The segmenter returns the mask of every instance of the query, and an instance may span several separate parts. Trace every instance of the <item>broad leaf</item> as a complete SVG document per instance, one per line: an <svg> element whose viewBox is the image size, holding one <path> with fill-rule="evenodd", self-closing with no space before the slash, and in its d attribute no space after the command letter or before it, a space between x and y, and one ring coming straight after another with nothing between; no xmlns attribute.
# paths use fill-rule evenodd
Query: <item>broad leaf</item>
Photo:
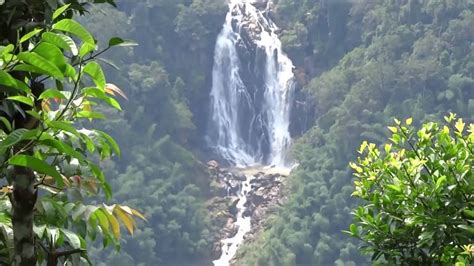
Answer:
<svg viewBox="0 0 474 266"><path fill-rule="evenodd" d="M25 42L42 31L44 30L42 29L36 29L26 34L20 39L20 43L24 43Z"/></svg>
<svg viewBox="0 0 474 266"><path fill-rule="evenodd" d="M58 185L61 187L65 184L62 177L56 169L52 166L43 161L31 156L27 155L19 154L21 155L16 155L9 159L8 162L9 164L29 168L35 171L40 173L49 175L53 177Z"/></svg>
<svg viewBox="0 0 474 266"><path fill-rule="evenodd" d="M92 61L85 65L83 71L90 76L93 81L99 89L104 90L105 90L106 82L105 76L100 65L96 62Z"/></svg>
<svg viewBox="0 0 474 266"><path fill-rule="evenodd" d="M50 32L46 32L42 34L43 41L45 41L51 43L62 49L69 51L75 57L78 53L78 49L75 43L72 38L66 35L58 33Z"/></svg>
<svg viewBox="0 0 474 266"><path fill-rule="evenodd" d="M33 51L38 54L44 58L47 58L50 62L54 63L54 65L64 73L66 63L65 58L62 52L58 47L53 44L46 42L41 42Z"/></svg>
<svg viewBox="0 0 474 266"><path fill-rule="evenodd" d="M71 19L63 19L53 25L53 29L65 32L67 32L76 36L79 37L82 42L88 43L92 45L95 45L95 41L92 35L81 25L77 22Z"/></svg>
<svg viewBox="0 0 474 266"><path fill-rule="evenodd" d="M56 98L57 99L66 99L66 97L59 91L55 89L48 89L41 93L41 94L38 98L39 100L46 99Z"/></svg>
<svg viewBox="0 0 474 266"><path fill-rule="evenodd" d="M118 46L136 46L139 44L135 42L130 40L126 40L116 37L114 37L109 40L109 47Z"/></svg>
<svg viewBox="0 0 474 266"><path fill-rule="evenodd" d="M54 11L53 16L52 15L53 20L54 20L62 14L69 8L70 4L67 4L63 6Z"/></svg>
<svg viewBox="0 0 474 266"><path fill-rule="evenodd" d="M57 67L48 60L36 53L32 52L23 52L18 55L18 58L23 61L37 68L54 77L58 79L63 79L64 77L62 73L59 69L58 67Z"/></svg>
<svg viewBox="0 0 474 266"><path fill-rule="evenodd" d="M6 99L10 100L20 102L32 107L34 106L34 103L32 99L25 96L11 96Z"/></svg>

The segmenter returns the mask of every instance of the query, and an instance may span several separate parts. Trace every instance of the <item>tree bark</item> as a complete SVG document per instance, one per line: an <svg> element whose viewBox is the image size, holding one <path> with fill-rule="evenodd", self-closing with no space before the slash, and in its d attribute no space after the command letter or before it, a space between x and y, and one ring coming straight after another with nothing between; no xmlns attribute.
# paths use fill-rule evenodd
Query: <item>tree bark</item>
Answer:
<svg viewBox="0 0 474 266"><path fill-rule="evenodd" d="M12 222L14 238L14 247L13 266L31 266L36 265L35 238L33 227L34 208L37 198L37 190L34 186L35 178L34 172L30 169L23 167L15 166L13 169L13 196L11 197L12 209Z"/></svg>

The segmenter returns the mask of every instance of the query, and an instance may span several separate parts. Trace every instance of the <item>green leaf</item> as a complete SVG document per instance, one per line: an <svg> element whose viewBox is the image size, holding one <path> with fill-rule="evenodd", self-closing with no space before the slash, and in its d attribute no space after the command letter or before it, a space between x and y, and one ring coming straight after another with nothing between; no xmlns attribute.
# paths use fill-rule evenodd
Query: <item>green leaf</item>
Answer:
<svg viewBox="0 0 474 266"><path fill-rule="evenodd" d="M26 34L20 39L20 43L23 43L28 40L42 31L44 30L40 28L38 29L36 29Z"/></svg>
<svg viewBox="0 0 474 266"><path fill-rule="evenodd" d="M52 32L47 32L43 33L42 38L43 41L51 43L62 49L67 50L74 56L78 55L78 49L75 43L72 38L66 35Z"/></svg>
<svg viewBox="0 0 474 266"><path fill-rule="evenodd" d="M69 123L62 121L47 121L46 123L48 126L49 127L53 129L57 129L65 131L70 133L76 136L81 137L79 133L76 128Z"/></svg>
<svg viewBox="0 0 474 266"><path fill-rule="evenodd" d="M0 70L0 85L2 85L13 88L17 88L17 81L8 73L2 70Z"/></svg>
<svg viewBox="0 0 474 266"><path fill-rule="evenodd" d="M101 135L101 136L107 140L107 141L111 146L114 152L119 156L121 156L121 152L118 144L111 136L106 133L102 131L97 130L95 131Z"/></svg>
<svg viewBox="0 0 474 266"><path fill-rule="evenodd" d="M474 211L472 210L464 210L463 212L467 215L473 218L474 218Z"/></svg>
<svg viewBox="0 0 474 266"><path fill-rule="evenodd" d="M32 107L34 106L34 103L32 99L25 96L11 96L6 99L10 100L20 102Z"/></svg>
<svg viewBox="0 0 474 266"><path fill-rule="evenodd" d="M119 102L113 98L106 95L106 93L102 90L93 87L83 88L83 94L88 96L92 96L99 99L103 100L105 102L109 105L118 110L122 110Z"/></svg>
<svg viewBox="0 0 474 266"><path fill-rule="evenodd" d="M467 231L472 234L474 234L474 227L469 226L467 225L461 224L463 225L458 225L458 227Z"/></svg>
<svg viewBox="0 0 474 266"><path fill-rule="evenodd" d="M73 220L73 221L77 221L80 216L87 210L87 207L81 204L79 204L72 212L71 216Z"/></svg>
<svg viewBox="0 0 474 266"><path fill-rule="evenodd" d="M350 227L350 232L351 232L353 236L358 236L359 232L358 234L358 228L356 224L351 224Z"/></svg>
<svg viewBox="0 0 474 266"><path fill-rule="evenodd" d="M401 193L402 191L402 189L398 186L393 184L389 184L388 186L387 184L387 188L388 188L396 192Z"/></svg>
<svg viewBox="0 0 474 266"><path fill-rule="evenodd" d="M105 90L106 82L105 76L100 65L96 62L92 61L85 65L83 71L90 76L93 81L99 89L103 91Z"/></svg>
<svg viewBox="0 0 474 266"><path fill-rule="evenodd" d="M76 117L78 118L95 119L103 119L107 118L101 113L88 111L79 111L81 112L77 112Z"/></svg>
<svg viewBox="0 0 474 266"><path fill-rule="evenodd" d="M35 171L40 173L45 174L52 176L60 187L63 187L64 183L62 176L59 173L54 167L34 157L27 155L19 154L21 155L16 155L9 159L8 162L9 164L29 168Z"/></svg>
<svg viewBox="0 0 474 266"><path fill-rule="evenodd" d="M446 176L442 176L438 178L436 182L436 185L435 186L437 191L446 181Z"/></svg>
<svg viewBox="0 0 474 266"><path fill-rule="evenodd" d="M24 137L25 133L29 131L29 130L22 128L18 129L17 129L11 133L1 142L0 143L0 150L3 150L12 146L24 139Z"/></svg>
<svg viewBox="0 0 474 266"><path fill-rule="evenodd" d="M54 20L62 14L69 8L70 4L67 4L63 6L54 11L52 18Z"/></svg>
<svg viewBox="0 0 474 266"><path fill-rule="evenodd" d="M58 67L57 67L48 60L44 58L38 54L33 52L23 52L18 55L19 59L35 67L56 78L62 80L64 77L62 73L59 69Z"/></svg>
<svg viewBox="0 0 474 266"><path fill-rule="evenodd" d="M41 94L38 98L39 100L46 99L56 98L57 99L66 99L66 97L59 91L55 89L48 89L41 93Z"/></svg>
<svg viewBox="0 0 474 266"><path fill-rule="evenodd" d="M80 47L79 54L82 58L83 57L89 53L95 50L96 49L96 45L95 44L85 43Z"/></svg>
<svg viewBox="0 0 474 266"><path fill-rule="evenodd" d="M26 113L35 118L39 120L43 120L42 119L41 115L37 112L33 110L30 110L26 111Z"/></svg>
<svg viewBox="0 0 474 266"><path fill-rule="evenodd" d="M4 117L2 117L4 116L0 117L0 122L2 122L2 123L6 128L8 132L11 132L12 130L12 126L10 121Z"/></svg>
<svg viewBox="0 0 474 266"><path fill-rule="evenodd" d="M41 140L40 143L49 147L54 148L58 151L73 158L76 158L80 163L84 163L85 159L84 155L77 151L72 148L72 147L65 143L54 139L44 139L46 140Z"/></svg>
<svg viewBox="0 0 474 266"><path fill-rule="evenodd" d="M42 42L32 51L47 59L51 62L55 64L55 65L58 69L63 70L62 72L64 73L66 62L65 58L62 52L58 47L53 44L46 42Z"/></svg>
<svg viewBox="0 0 474 266"><path fill-rule="evenodd" d="M81 243L80 238L76 234L71 231L64 229L60 229L61 232L65 237L67 241L72 248L77 249L81 248Z"/></svg>
<svg viewBox="0 0 474 266"><path fill-rule="evenodd" d="M109 184L106 182L104 174L98 166L94 164L90 164L90 168L95 177L98 179L101 184L102 188L103 189L107 200L111 198L112 196L112 192Z"/></svg>
<svg viewBox="0 0 474 266"><path fill-rule="evenodd" d="M120 238L120 225L117 219L107 211L105 210L102 212L105 213L111 226L112 232L116 240Z"/></svg>
<svg viewBox="0 0 474 266"><path fill-rule="evenodd" d="M88 43L95 46L95 41L93 37L82 25L75 21L71 19L63 19L53 25L53 29L65 32L67 32L76 36L79 37L82 42Z"/></svg>
<svg viewBox="0 0 474 266"><path fill-rule="evenodd" d="M126 40L116 37L114 37L109 40L109 47L118 46L123 46L121 47L130 46L136 46L139 44L135 42L130 40Z"/></svg>
<svg viewBox="0 0 474 266"><path fill-rule="evenodd" d="M99 226L101 227L104 232L104 233L108 233L109 229L109 224L107 216L105 212L107 212L99 207L94 213L99 222Z"/></svg>

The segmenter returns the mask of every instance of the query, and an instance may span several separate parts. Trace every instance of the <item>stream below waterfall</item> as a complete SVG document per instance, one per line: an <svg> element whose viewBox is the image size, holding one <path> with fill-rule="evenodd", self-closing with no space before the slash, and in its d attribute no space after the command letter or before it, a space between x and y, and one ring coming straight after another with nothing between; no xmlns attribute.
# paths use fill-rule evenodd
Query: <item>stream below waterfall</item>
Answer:
<svg viewBox="0 0 474 266"><path fill-rule="evenodd" d="M234 257L240 244L243 242L245 234L251 230L251 216L244 216L245 211L246 209L245 205L247 202L247 196L251 189L250 181L252 180L253 176L249 175L245 175L246 180L241 183L241 188L238 193L238 202L236 206L237 210L238 210L235 225L238 226L238 230L234 237L222 240L222 253L221 257L217 260L213 261L215 266L224 266L229 265L230 260Z"/></svg>

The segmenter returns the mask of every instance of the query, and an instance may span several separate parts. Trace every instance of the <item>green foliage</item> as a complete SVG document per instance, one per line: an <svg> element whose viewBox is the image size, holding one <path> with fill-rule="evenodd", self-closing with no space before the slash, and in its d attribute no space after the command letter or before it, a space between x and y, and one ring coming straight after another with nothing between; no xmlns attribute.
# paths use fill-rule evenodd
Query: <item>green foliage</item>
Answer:
<svg viewBox="0 0 474 266"><path fill-rule="evenodd" d="M347 165L356 158L354 151L364 139L378 145L385 141L387 133L385 126L396 116L413 117L414 121L439 121L446 112L455 112L469 121L473 119L472 88L472 46L465 41L473 38L472 26L474 5L468 1L407 1L403 3L391 1L302 1L279 0L276 7L277 24L282 27L282 40L290 36L284 47L293 59L297 69L305 74L302 83L302 105L309 109L310 129L293 144L293 156L300 165L290 178L290 189L288 199L259 240L242 250L242 265L284 265L295 257L296 264L309 265L360 265L369 264L368 259L361 256L357 249L360 243L355 239L350 239L341 232L349 227L351 218L350 213L359 203L352 197L351 172ZM288 241L288 237L301 232L305 235L296 243ZM298 34L301 23L309 34Z"/></svg>
<svg viewBox="0 0 474 266"><path fill-rule="evenodd" d="M360 239L368 244L364 250L372 256L372 260L376 261L382 256L387 263L404 264L445 264L468 265L473 262L471 241L474 230L472 223L473 214L471 201L474 178L471 168L474 162L474 157L472 153L474 136L474 124L466 126L462 119L455 119L455 114L446 117L447 125L430 122L425 124L418 130L411 126L411 117L404 124L397 121L395 126L388 128L392 133L391 140L380 149L373 143L363 142L358 152L361 156L351 166L355 171L355 190L352 195L363 200L361 206L354 209L355 223L350 225L348 233L352 236Z"/></svg>
<svg viewBox="0 0 474 266"><path fill-rule="evenodd" d="M43 17L30 32L28 26L21 23L21 19L30 18L35 21L39 18L23 10L25 3L10 1L0 6L2 11L11 10L10 19L19 20L18 29L6 27L2 34L10 30L17 32L17 41L2 40L0 64L0 77L3 126L0 135L2 193L0 197L0 236L0 261L7 264L24 265L29 259L20 248L29 245L35 249L29 251L38 263L46 261L51 264L87 262L86 242L100 234L104 241L104 246L114 243L118 246L120 237L120 223L132 234L135 227L135 217L145 219L141 213L126 206L100 204L90 205L84 204L84 197L97 194L101 189L109 201L111 197L111 190L98 163L102 160L120 152L117 143L106 133L98 130L76 129L77 124L86 125L88 120L104 117L101 113L93 111L91 106L102 100L120 111L120 106L107 89L105 78L101 67L96 61L97 44L92 35L81 25L70 18L69 10L84 11L74 0L52 12L55 1L44 1L31 9ZM27 209L23 206L34 206L34 209ZM31 238L24 237L35 231ZM89 93L93 89L96 93Z"/></svg>
<svg viewBox="0 0 474 266"><path fill-rule="evenodd" d="M132 237L123 237L121 252L103 252L97 245L89 250L96 265L116 264L123 265L152 265L169 264L174 265L209 264L214 237L220 228L213 228L204 202L210 197L209 178L205 168L191 152L203 146L200 136L206 118L208 81L203 77L210 77L213 59L213 48L217 34L221 28L226 10L224 1L154 1L118 1L119 10L102 6L94 8L83 23L104 43L117 35L135 40L140 46L126 47L117 53L113 50L105 54L104 71L118 86L127 88L128 100L122 102L124 113L113 112L110 108L100 110L108 115L108 119L96 122L97 126L112 134L124 152L122 157L104 163L105 172L111 179L115 200L139 208L147 214L148 223L140 225ZM186 20L185 14L191 14L195 20ZM197 31L197 26L204 31Z"/></svg>

